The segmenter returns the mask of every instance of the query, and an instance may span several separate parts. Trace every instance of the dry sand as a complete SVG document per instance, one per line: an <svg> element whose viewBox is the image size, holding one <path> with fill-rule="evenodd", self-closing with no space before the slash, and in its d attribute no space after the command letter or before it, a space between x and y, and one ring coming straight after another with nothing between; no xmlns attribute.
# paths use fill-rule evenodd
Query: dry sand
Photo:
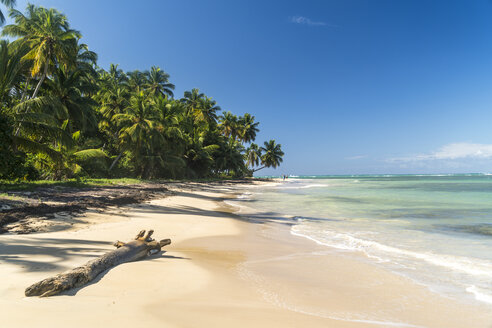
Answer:
<svg viewBox="0 0 492 328"><path fill-rule="evenodd" d="M445 299L406 279L368 264L346 257L298 237L290 236L286 225L258 219L253 223L239 220L221 200L233 196L236 187L230 185L183 184L174 187L177 195L103 214L89 213L90 220L102 222L82 229L25 235L0 235L0 327L129 327L148 324L158 327L382 327L392 326L457 327L491 327L492 317L482 308ZM166 247L166 252L142 261L124 264L114 268L86 287L50 298L24 298L24 289L32 283L81 264L111 249L114 241L131 239L140 229L154 228L156 239L171 238L174 244Z"/></svg>

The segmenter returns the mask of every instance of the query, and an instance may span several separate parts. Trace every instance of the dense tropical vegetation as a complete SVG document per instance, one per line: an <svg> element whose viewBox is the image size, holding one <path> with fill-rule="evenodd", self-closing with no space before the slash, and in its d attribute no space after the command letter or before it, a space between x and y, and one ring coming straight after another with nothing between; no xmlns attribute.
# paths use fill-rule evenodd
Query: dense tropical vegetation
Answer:
<svg viewBox="0 0 492 328"><path fill-rule="evenodd" d="M107 71L97 66L97 55L81 42L81 33L71 28L65 15L54 9L28 5L24 13L12 8L16 1L0 0L9 10L13 23L2 27L2 35L14 41L0 40L0 179L60 179L76 177L194 178L224 176L246 176L263 167L277 167L282 161L283 152L275 140L266 141L263 148L254 143L259 124L251 114L235 115L228 111L223 112L215 100L196 89L184 92L183 98L176 98L169 74L154 65L150 70L125 72L113 63ZM0 11L0 23L5 21Z"/></svg>

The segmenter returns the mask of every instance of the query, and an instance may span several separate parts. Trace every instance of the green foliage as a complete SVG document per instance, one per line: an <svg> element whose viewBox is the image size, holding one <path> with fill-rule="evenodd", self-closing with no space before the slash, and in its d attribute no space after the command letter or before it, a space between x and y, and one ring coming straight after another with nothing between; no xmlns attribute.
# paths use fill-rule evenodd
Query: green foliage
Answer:
<svg viewBox="0 0 492 328"><path fill-rule="evenodd" d="M276 168L282 161L283 152L273 139L260 148L254 143L259 124L250 113L237 116L228 111L219 116L221 109L215 100L196 89L184 92L183 98L175 100L170 75L155 65L144 71L135 70L127 73L112 63L107 71L96 66L97 56L86 44L80 43L81 33L70 28L67 17L56 10L28 5L25 14L15 9L9 11L14 23L3 28L2 35L17 38L11 42L0 40L0 179L85 179L91 177L130 177L150 179L163 178L181 179L188 178L241 177L252 173L248 168L260 165ZM14 1L1 1L9 7Z"/></svg>

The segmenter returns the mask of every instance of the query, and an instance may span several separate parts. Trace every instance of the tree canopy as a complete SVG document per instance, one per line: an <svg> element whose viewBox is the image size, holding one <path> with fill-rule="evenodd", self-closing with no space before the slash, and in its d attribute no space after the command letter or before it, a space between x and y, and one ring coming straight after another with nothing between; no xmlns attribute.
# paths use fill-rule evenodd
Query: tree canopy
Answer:
<svg viewBox="0 0 492 328"><path fill-rule="evenodd" d="M114 63L106 70L97 65L97 54L81 41L82 33L71 28L66 15L55 10L29 4L24 13L12 8L16 1L1 1L9 10L13 23L2 28L2 35L13 41L0 40L0 154L1 160L0 179L59 179L75 177L195 178L228 176L237 177L246 176L263 167L278 167L282 161L281 145L272 140L265 142L263 148L254 143L259 129L259 122L249 113L238 115L223 110L214 99L195 88L185 92L181 98L176 97L170 75L158 66L145 70L124 71ZM5 20L0 11L0 23Z"/></svg>

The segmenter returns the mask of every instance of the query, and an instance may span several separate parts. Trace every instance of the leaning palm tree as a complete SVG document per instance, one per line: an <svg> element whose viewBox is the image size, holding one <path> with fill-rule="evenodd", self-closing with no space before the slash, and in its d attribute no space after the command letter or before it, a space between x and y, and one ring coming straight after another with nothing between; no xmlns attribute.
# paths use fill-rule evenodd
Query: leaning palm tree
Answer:
<svg viewBox="0 0 492 328"><path fill-rule="evenodd" d="M19 38L15 43L25 43L29 48L29 50L22 60L32 61L31 77L39 77L39 80L31 98L36 98L42 84L47 76L51 72L58 66L63 66L64 68L75 67L77 57L78 49L77 41L81 36L79 32L70 28L67 18L55 9L48 9L28 4L25 15L11 8L9 16L14 19L15 24L8 25L3 28L2 35Z"/></svg>
<svg viewBox="0 0 492 328"><path fill-rule="evenodd" d="M276 144L275 140L269 140L268 142L264 141L264 147L260 148L263 154L261 157L261 165L263 166L253 171L255 172L262 169L266 167L270 167L277 168L283 160L284 153L281 149L281 144Z"/></svg>

